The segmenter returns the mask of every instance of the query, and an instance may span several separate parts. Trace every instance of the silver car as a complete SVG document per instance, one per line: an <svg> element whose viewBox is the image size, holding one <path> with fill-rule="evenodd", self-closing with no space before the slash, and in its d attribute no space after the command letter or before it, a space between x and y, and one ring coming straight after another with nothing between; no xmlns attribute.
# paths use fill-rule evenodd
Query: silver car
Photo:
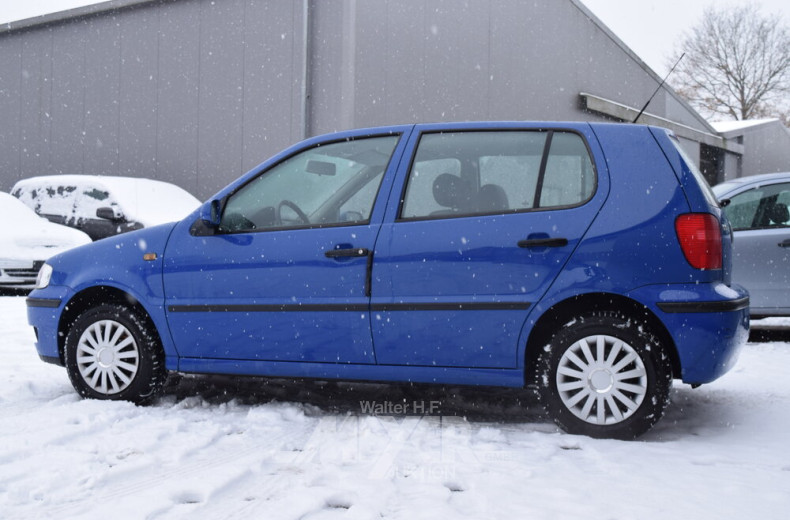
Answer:
<svg viewBox="0 0 790 520"><path fill-rule="evenodd" d="M752 318L771 316L790 316L790 210L790 172L756 175L735 179L715 186L713 190L720 201L733 227L735 237L733 247L733 280L747 288L750 294Z"/></svg>

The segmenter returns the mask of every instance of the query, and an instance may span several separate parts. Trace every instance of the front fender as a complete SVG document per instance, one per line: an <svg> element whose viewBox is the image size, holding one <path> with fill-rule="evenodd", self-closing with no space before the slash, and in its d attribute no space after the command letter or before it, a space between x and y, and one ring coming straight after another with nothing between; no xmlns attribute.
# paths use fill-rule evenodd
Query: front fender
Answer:
<svg viewBox="0 0 790 520"><path fill-rule="evenodd" d="M28 303L28 320L40 333L39 354L51 358L57 350L57 341L46 341L50 334L54 338L69 304L92 290L104 288L124 293L137 302L150 317L160 336L168 361L177 359L177 354L169 334L164 308L164 297L162 275L164 250L175 224L166 224L106 238L53 257L47 262L54 269L49 287L31 292Z"/></svg>

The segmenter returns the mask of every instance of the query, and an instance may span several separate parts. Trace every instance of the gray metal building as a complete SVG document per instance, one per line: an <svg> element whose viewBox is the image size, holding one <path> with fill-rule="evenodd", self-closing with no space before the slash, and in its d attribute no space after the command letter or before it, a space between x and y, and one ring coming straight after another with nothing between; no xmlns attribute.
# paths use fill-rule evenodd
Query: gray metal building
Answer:
<svg viewBox="0 0 790 520"><path fill-rule="evenodd" d="M577 0L119 0L5 25L0 30L0 190L8 191L18 179L44 174L69 173L142 176L173 182L204 198L280 149L305 137L340 129L398 123L455 120L632 120L662 80ZM739 175L743 144L726 140L669 88L662 88L639 121L672 128L714 181Z"/></svg>
<svg viewBox="0 0 790 520"><path fill-rule="evenodd" d="M732 121L712 123L717 132L729 141L741 143L748 152L743 155L741 168L743 175L751 175L765 173L790 172L790 130L779 119L762 119L760 120Z"/></svg>

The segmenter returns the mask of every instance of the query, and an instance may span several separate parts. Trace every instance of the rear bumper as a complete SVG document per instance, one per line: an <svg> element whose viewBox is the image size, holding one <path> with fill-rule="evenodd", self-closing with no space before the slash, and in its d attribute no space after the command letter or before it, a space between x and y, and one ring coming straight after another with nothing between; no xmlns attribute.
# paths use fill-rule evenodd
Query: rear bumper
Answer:
<svg viewBox="0 0 790 520"><path fill-rule="evenodd" d="M741 348L748 340L749 324L748 292L738 285L728 286L721 283L648 286L635 291L631 296L645 303L661 319L674 342L680 363L682 373L676 374L684 383L695 384L709 383L720 377L732 368L736 362Z"/></svg>

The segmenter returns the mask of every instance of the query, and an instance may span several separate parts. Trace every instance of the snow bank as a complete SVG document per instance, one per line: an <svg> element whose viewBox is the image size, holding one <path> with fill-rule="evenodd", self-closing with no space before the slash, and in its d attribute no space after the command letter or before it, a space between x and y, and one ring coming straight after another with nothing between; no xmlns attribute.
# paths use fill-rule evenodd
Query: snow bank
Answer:
<svg viewBox="0 0 790 520"><path fill-rule="evenodd" d="M659 519L784 518L790 505L790 450L786 449L790 418L789 344L749 344L736 369L718 382L695 390L677 384L668 414L653 431L638 442L596 440L563 434L543 420L530 394L511 391L300 382L255 379L186 377L152 407L136 407L127 403L80 400L72 390L64 370L37 360L32 330L25 325L24 299L5 297L0 299L3 362L0 366L0 517L7 518L225 519L230 518L302 519L434 519L559 518ZM380 417L359 414L360 401L406 403L439 401L442 416Z"/></svg>

